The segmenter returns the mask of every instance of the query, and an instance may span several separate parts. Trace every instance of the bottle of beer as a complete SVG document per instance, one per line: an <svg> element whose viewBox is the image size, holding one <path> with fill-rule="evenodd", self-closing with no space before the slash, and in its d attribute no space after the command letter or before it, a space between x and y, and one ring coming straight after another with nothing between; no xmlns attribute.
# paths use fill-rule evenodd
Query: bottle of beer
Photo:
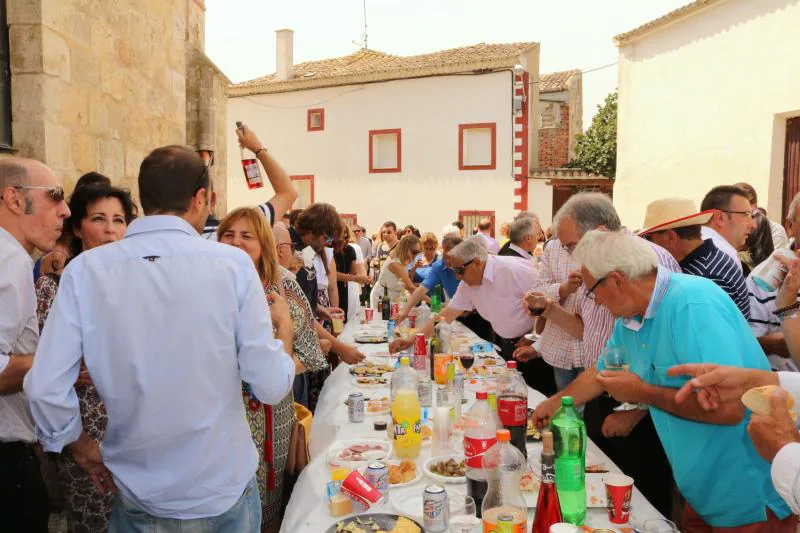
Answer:
<svg viewBox="0 0 800 533"><path fill-rule="evenodd" d="M263 181L260 170L258 161L255 156L245 155L244 148L240 147L241 164L245 177L248 189L263 188ZM241 121L237 121L236 124L237 129L242 129L243 125Z"/></svg>
<svg viewBox="0 0 800 533"><path fill-rule="evenodd" d="M381 313L383 321L389 321L391 318L391 304L390 299L388 293L388 288L384 286L384 293L381 299Z"/></svg>

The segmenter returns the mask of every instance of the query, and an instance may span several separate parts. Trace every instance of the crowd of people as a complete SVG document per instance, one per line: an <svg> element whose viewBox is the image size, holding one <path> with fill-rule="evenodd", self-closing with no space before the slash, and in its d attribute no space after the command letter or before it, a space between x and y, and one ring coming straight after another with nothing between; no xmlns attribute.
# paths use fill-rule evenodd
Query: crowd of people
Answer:
<svg viewBox="0 0 800 533"><path fill-rule="evenodd" d="M275 195L260 205L235 209L220 220L213 216L216 200L209 160L180 145L157 148L142 161L138 178L140 207L107 177L93 172L81 177L68 198L56 175L41 162L15 157L0 160L0 523L4 532L46 532L51 511L64 512L70 533L176 531L194 527L220 532L277 531L305 452L298 426L307 413L313 414L326 378L338 364L357 364L365 355L338 339L337 323L357 319L360 306L376 306L385 294L399 306L398 325L441 293L445 299L437 320L458 320L496 346L504 359L516 359L527 384L549 397L533 413L534 422L544 426L567 394L582 408L589 435L666 517L681 518L681 531L790 531L796 528L800 502L800 436L786 406L786 392L778 388L771 416L748 413L738 399L750 387L779 383L800 400L800 378L792 357L800 357L800 261L782 260L788 274L780 287L769 291L757 279L759 265L772 259L774 249L792 248L800 227L800 197L791 203L786 232L759 208L755 190L746 183L714 187L697 206L690 198L663 198L649 204L640 230L624 229L610 198L598 193L577 193L563 205L546 231L536 214L523 211L501 226L498 240L488 219L469 229L457 221L434 232L386 221L370 240L363 226L345 224L333 205L319 203L292 211L297 195L290 178L253 131L237 128L240 144L257 155ZM410 348L414 339L398 337L389 344L392 353ZM622 369L607 362L611 352L626 358ZM416 328L431 337L434 319Z"/></svg>

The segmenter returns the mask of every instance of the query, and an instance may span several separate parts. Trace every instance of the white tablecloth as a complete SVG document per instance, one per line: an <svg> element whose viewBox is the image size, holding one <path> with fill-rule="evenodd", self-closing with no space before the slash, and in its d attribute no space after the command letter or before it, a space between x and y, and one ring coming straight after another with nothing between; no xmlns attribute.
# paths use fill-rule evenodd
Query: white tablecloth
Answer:
<svg viewBox="0 0 800 533"><path fill-rule="evenodd" d="M344 401L354 388L348 365L342 364L333 372L324 385L313 421L310 439L310 449L312 460L301 474L295 487L282 523L281 532L324 533L329 526L342 519L330 516L325 500L325 487L330 478L330 469L327 464L325 452L333 441L365 438L385 439L387 433L374 431L370 415L365 415L365 423L350 423ZM635 487L632 499L632 522L641 522L650 518L664 518ZM608 528L619 531L608 521L606 509L590 508L587 513L586 525L596 528ZM602 463L612 472L621 472L593 442L588 441L587 456ZM359 345L359 349L368 356L373 353L388 351L386 344ZM352 341L353 332L359 328L356 320L351 320L340 339L346 342ZM528 457L538 461L541 453L541 443L528 443ZM545 398L542 394L529 388L528 402L530 407L534 407ZM389 396L387 388L371 390L357 389L369 397ZM420 466L431 454L431 446L423 446L417 461ZM389 502L373 512L397 512L391 507L391 490L389 491ZM427 484L435 482L424 475L422 480L415 485L421 492ZM464 394L471 402L464 406L464 413L474 400L474 394L468 391ZM455 330L472 334L456 322ZM528 524L530 528L534 510L530 508Z"/></svg>

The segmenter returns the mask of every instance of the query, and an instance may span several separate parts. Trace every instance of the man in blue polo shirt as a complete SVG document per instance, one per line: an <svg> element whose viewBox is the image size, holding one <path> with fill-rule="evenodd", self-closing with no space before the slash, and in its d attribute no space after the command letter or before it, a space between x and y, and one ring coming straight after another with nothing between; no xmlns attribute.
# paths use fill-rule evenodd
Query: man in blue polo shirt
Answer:
<svg viewBox="0 0 800 533"><path fill-rule="evenodd" d="M772 486L769 465L758 454L747 434L748 413L740 403L732 403L714 412L704 411L695 398L678 405L675 401L675 390L684 384L687 379L667 376L667 371L672 365L688 363L710 363L756 369L769 370L767 359L735 304L715 283L704 278L672 273L658 267L657 257L648 244L641 239L614 232L591 231L585 235L573 254L588 290L587 296L606 306L618 319L608 346L623 349L628 355L629 371L607 371L601 356L593 393L610 392L617 400L647 405L672 468L675 480L687 503L682 530L689 533L727 528L757 531L794 532L798 521Z"/></svg>

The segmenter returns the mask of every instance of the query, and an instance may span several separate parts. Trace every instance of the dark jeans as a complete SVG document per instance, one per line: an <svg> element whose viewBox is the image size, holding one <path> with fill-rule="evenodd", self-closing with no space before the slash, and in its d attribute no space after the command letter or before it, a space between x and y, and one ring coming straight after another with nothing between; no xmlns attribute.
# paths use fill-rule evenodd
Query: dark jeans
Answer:
<svg viewBox="0 0 800 533"><path fill-rule="evenodd" d="M666 517L670 518L672 513L673 474L650 415L641 420L627 437L605 438L602 433L602 426L605 419L619 403L610 397L603 395L586 404L584 414L588 437L627 475L633 478L636 486L653 506Z"/></svg>
<svg viewBox="0 0 800 533"><path fill-rule="evenodd" d="M461 316L457 319L460 322L483 340L493 342L494 334L489 322L482 317L477 311L472 311Z"/></svg>
<svg viewBox="0 0 800 533"><path fill-rule="evenodd" d="M528 386L540 392L548 397L554 395L557 391L553 368L541 358L540 357L523 363L519 361L517 367ZM514 351L519 338L511 339L506 339L495 334L495 344L500 347L500 354L503 359L507 361L512 360Z"/></svg>
<svg viewBox="0 0 800 533"><path fill-rule="evenodd" d="M31 445L19 442L0 443L0 530L6 533L47 533L50 507L46 488L42 479L38 460Z"/></svg>

